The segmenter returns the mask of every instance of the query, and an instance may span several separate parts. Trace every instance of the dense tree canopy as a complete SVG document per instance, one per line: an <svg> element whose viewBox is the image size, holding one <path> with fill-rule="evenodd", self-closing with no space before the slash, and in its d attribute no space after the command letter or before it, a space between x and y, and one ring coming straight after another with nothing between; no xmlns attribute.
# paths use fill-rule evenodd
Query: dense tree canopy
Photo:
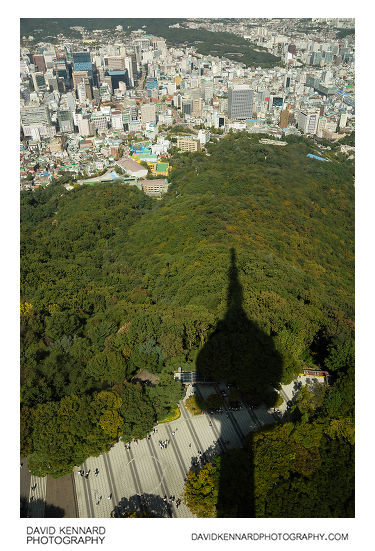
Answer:
<svg viewBox="0 0 375 551"><path fill-rule="evenodd" d="M61 476L90 456L108 450L118 437L126 441L144 436L156 422L174 411L182 391L172 377L177 368L200 369L205 366L212 378L236 384L241 398L247 393L253 402L277 400L277 395L268 393L267 385L291 381L304 366L330 370L330 386L314 397L302 388L289 424L259 433L252 442L255 487L251 487L257 516L295 516L300 502L305 516L352 514L352 485L354 388L353 161L321 163L305 157L316 145L302 138L291 140L283 149L260 144L255 137L239 132L207 145L207 153L175 153L170 161L172 186L161 202L150 198L136 188L115 184L76 187L68 191L59 183L33 192L21 192L21 411L22 451L29 456L33 474ZM241 307L231 308L229 300L231 249L235 250L235 264L241 295ZM230 356L226 344L233 339L247 349L246 365L252 366L252 380L247 369L228 369L241 363L233 345ZM207 493L207 510L213 515L226 516L220 491L216 502ZM135 382L136 374L147 369L156 379L150 384ZM335 462L341 470L337 493L329 485ZM205 480L193 479L198 488L214 476L221 458ZM207 359L209 349L219 351L215 368ZM332 500L323 508L322 494L332 491ZM232 514L237 506L227 498ZM291 497L286 507L284 495Z"/></svg>

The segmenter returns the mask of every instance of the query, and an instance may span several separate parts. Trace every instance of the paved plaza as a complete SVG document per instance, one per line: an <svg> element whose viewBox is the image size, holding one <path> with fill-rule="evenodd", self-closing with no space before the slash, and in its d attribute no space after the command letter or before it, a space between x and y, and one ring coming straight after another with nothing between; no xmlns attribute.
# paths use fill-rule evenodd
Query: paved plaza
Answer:
<svg viewBox="0 0 375 551"><path fill-rule="evenodd" d="M227 389L223 385L201 384L188 388L185 398L179 403L180 417L175 421L156 425L149 438L130 443L130 450L121 442L116 443L109 452L98 457L89 457L83 465L76 467L71 478L72 492L75 496L76 515L71 507L64 516L87 518L108 518L116 511L141 511L161 517L193 517L192 513L183 503L176 508L176 500L182 496L186 476L191 467L198 463L200 452L209 460L213 454L221 453L228 449L241 447L245 435L250 431L255 431L265 424L273 423L278 417L276 413L267 410L265 406L254 409L244 408L232 412L225 403L222 413L191 415L184 405L185 400L193 393L206 397L210 394ZM29 517L44 517L43 504L48 492L48 477L37 478L31 475L29 497ZM294 382L282 389L283 398L287 401L291 400L297 387ZM90 474L87 478L78 474L81 469ZM159 442L168 440L166 448L160 448ZM285 401L279 410L282 415L286 407ZM169 496L175 496L175 501L170 501ZM55 501L54 506L61 505ZM168 498L165 503L164 496Z"/></svg>

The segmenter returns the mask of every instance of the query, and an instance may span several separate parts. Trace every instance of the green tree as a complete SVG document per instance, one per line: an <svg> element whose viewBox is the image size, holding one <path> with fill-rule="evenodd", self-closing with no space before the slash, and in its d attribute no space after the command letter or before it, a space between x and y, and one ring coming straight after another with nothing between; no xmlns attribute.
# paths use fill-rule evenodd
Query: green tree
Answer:
<svg viewBox="0 0 375 551"><path fill-rule="evenodd" d="M197 516L203 518L216 517L216 506L218 497L219 477L219 469L218 460L214 460L213 462L209 463L198 472L190 471L188 474L183 497L184 502L191 511Z"/></svg>
<svg viewBox="0 0 375 551"><path fill-rule="evenodd" d="M57 312L46 318L46 334L53 339L58 339L66 335L72 335L76 334L79 330L81 326L81 322L79 317L75 314L67 311Z"/></svg>
<svg viewBox="0 0 375 551"><path fill-rule="evenodd" d="M156 421L155 411L152 403L149 398L144 392L141 386L128 383L124 385L121 392L122 404L119 411L124 421L121 431L122 439L125 443L135 439L141 439L145 437L148 432L152 429Z"/></svg>

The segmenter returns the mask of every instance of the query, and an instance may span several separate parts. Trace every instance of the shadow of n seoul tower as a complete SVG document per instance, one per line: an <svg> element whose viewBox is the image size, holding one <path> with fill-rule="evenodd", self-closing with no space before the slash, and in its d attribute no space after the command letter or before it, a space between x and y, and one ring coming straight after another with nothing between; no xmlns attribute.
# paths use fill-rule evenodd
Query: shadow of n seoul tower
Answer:
<svg viewBox="0 0 375 551"><path fill-rule="evenodd" d="M224 318L219 321L198 355L197 362L198 377L212 384L200 384L200 393L204 393L207 402L207 393L213 392L222 403L219 407L221 411L215 410L209 413L213 429L217 436L217 449L213 461L219 467L212 501L214 516L230 518L256 517L255 499L256 491L254 481L253 433L262 426L253 409L263 403L280 381L282 365L281 358L274 345L272 338L261 330L256 323L249 318L243 307L243 293L238 273L236 252L233 247L230 251L230 265L228 271L227 308Z"/></svg>

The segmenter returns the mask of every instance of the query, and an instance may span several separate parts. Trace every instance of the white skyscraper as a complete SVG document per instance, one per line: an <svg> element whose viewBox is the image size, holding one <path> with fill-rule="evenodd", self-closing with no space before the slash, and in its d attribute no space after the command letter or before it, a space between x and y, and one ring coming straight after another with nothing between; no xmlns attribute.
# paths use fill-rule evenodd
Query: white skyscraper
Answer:
<svg viewBox="0 0 375 551"><path fill-rule="evenodd" d="M318 123L319 117L319 113L314 111L301 110L297 115L298 127L303 133L308 134L315 134L317 130Z"/></svg>
<svg viewBox="0 0 375 551"><path fill-rule="evenodd" d="M146 123L155 123L156 121L156 109L154 104L145 104L141 106L141 119L143 124Z"/></svg>
<svg viewBox="0 0 375 551"><path fill-rule="evenodd" d="M254 93L252 89L245 85L238 85L233 88L229 89L228 98L228 115L229 119L236 120L241 120L253 117L253 111Z"/></svg>

